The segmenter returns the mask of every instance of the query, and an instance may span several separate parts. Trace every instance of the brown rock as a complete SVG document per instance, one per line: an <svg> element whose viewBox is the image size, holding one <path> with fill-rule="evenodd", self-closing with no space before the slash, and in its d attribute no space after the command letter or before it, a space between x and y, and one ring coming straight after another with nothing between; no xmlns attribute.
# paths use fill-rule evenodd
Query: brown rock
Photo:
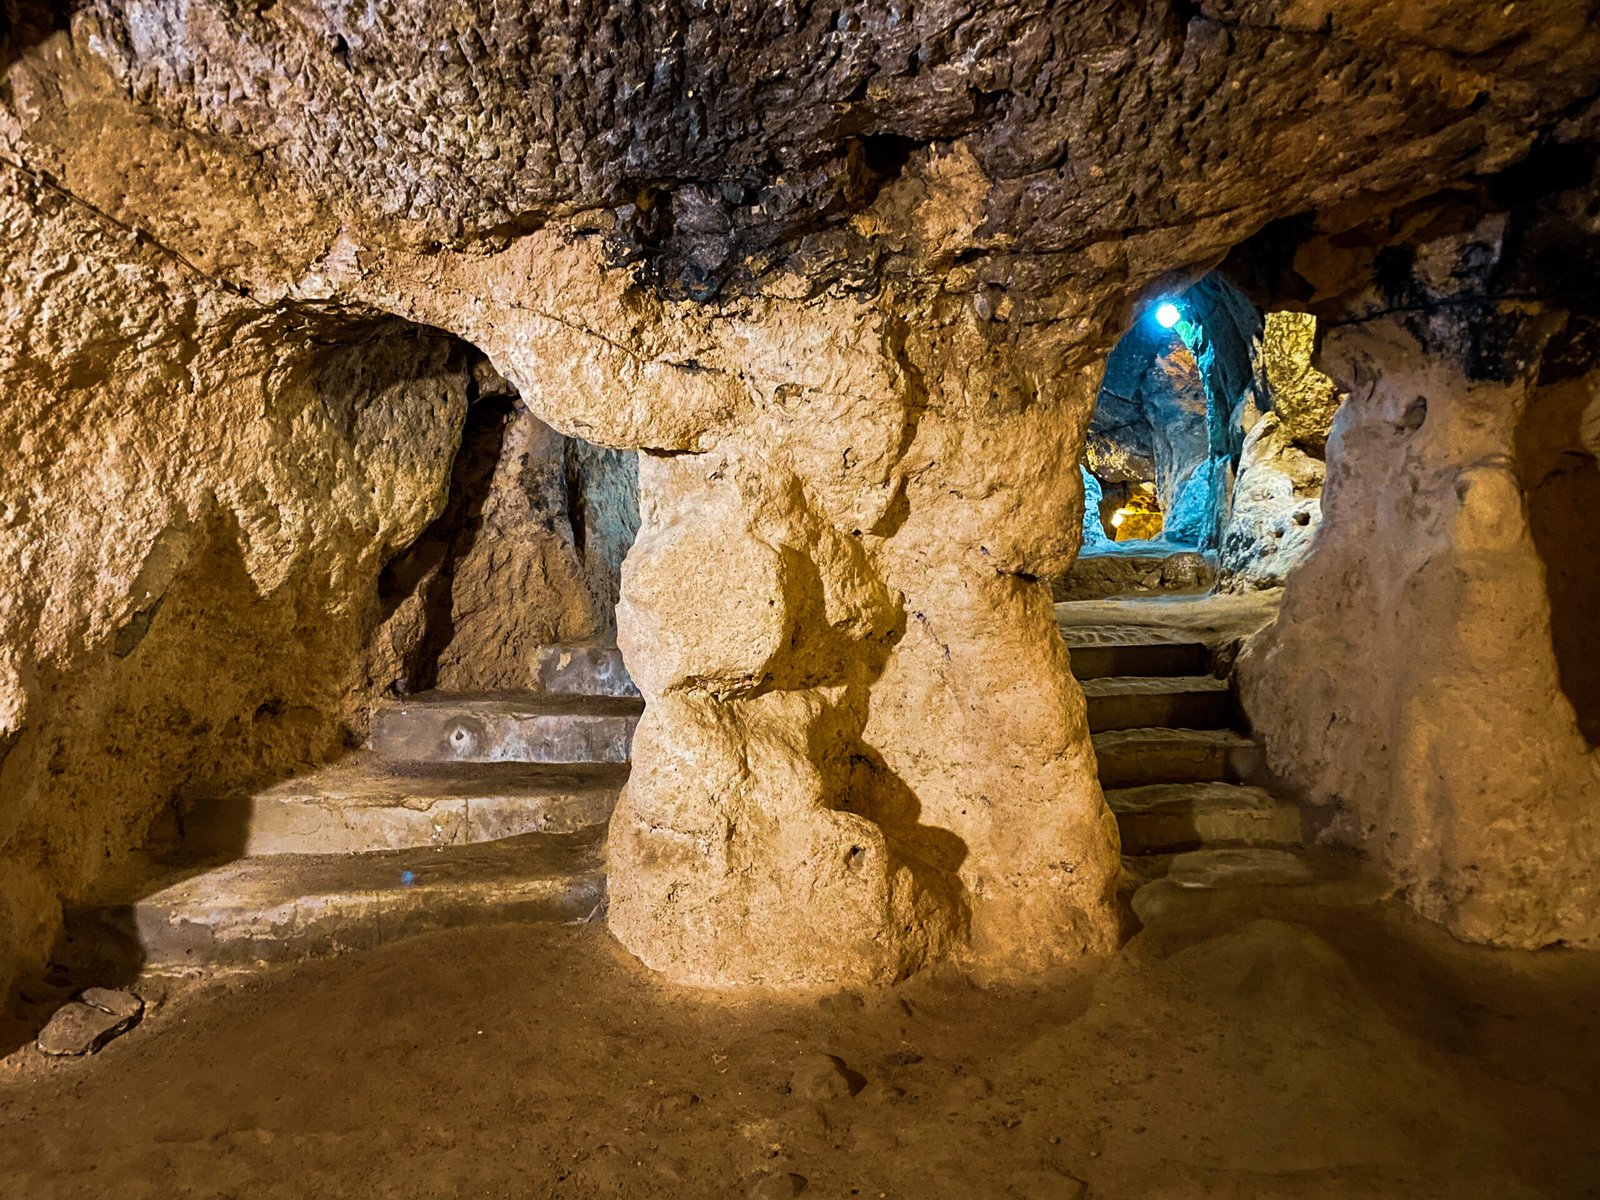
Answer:
<svg viewBox="0 0 1600 1200"><path fill-rule="evenodd" d="M655 1109L657 1115L662 1116L685 1111L701 1103L700 1097L696 1094L691 1092L676 1092L667 1094L658 1100Z"/></svg>
<svg viewBox="0 0 1600 1200"><path fill-rule="evenodd" d="M143 1015L143 1001L133 993L92 987L82 993L80 998L65 1005L54 1014L38 1036L37 1045L43 1053L53 1056L77 1056L95 1053L111 1040L135 1026Z"/></svg>
<svg viewBox="0 0 1600 1200"><path fill-rule="evenodd" d="M1040 1169L1014 1173L1007 1178L1008 1194L1022 1200L1083 1200L1090 1194L1087 1185L1080 1179L1052 1169Z"/></svg>
<svg viewBox="0 0 1600 1200"><path fill-rule="evenodd" d="M119 1019L138 1018L145 1008L144 1000L137 994L124 990L94 987L86 989L78 996L81 1001Z"/></svg>
<svg viewBox="0 0 1600 1200"><path fill-rule="evenodd" d="M808 1182L803 1175L791 1173L774 1173L763 1175L750 1184L746 1194L752 1200L787 1200L800 1195L807 1190Z"/></svg>
<svg viewBox="0 0 1600 1200"><path fill-rule="evenodd" d="M818 1055L799 1066L791 1078L789 1088L793 1095L807 1101L821 1101L847 1099L857 1094L867 1083L865 1077L850 1069L840 1058L830 1055Z"/></svg>

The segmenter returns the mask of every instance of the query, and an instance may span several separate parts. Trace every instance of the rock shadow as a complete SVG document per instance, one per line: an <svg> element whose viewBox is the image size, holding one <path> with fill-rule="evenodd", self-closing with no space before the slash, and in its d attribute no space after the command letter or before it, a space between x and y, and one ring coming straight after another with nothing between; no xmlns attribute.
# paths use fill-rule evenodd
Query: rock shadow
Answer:
<svg viewBox="0 0 1600 1200"><path fill-rule="evenodd" d="M1543 563L1550 610L1550 629L1560 687L1575 711L1580 730L1590 745L1600 745L1600 629L1593 617L1600 600L1600 524L1594 516L1600 509L1600 463L1595 456L1600 444L1600 402L1580 380L1571 380L1535 391L1516 433L1517 458L1533 542Z"/></svg>
<svg viewBox="0 0 1600 1200"><path fill-rule="evenodd" d="M423 613L421 634L403 654L401 676L389 686L399 694L413 694L436 686L441 657L454 638L454 581L457 567L469 556L482 529L484 511L510 428L521 404L515 396L499 395L480 397L471 391L459 449L454 460L445 508L417 539L383 568L378 585L380 625L388 620L403 603L415 596L420 599Z"/></svg>
<svg viewBox="0 0 1600 1200"><path fill-rule="evenodd" d="M784 688L835 689L826 716L813 727L810 751L832 808L868 819L880 830L891 856L908 869L921 892L939 897L956 915L959 936L965 937L970 918L970 905L959 872L969 848L955 832L922 822L923 806L914 789L888 765L879 751L863 739L869 715L870 692L906 631L907 614L902 601L886 599L875 620L857 625L828 621L825 590L818 566L804 554L791 550L785 552L785 579L796 620L788 670L770 682Z"/></svg>

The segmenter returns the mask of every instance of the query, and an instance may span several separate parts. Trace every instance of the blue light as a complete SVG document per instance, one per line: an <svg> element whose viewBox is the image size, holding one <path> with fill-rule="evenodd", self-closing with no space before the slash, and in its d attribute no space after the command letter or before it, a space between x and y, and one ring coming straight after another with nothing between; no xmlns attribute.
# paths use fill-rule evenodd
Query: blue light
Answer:
<svg viewBox="0 0 1600 1200"><path fill-rule="evenodd" d="M1163 329L1173 329L1181 318L1180 310L1174 303L1165 302L1157 306L1155 310L1155 320Z"/></svg>

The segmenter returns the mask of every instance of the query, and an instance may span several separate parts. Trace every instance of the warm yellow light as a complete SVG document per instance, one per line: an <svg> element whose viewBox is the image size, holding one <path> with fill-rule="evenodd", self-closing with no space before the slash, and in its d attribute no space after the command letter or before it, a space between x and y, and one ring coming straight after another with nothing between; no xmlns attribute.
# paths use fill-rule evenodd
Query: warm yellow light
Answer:
<svg viewBox="0 0 1600 1200"><path fill-rule="evenodd" d="M1118 509L1112 514L1111 523L1114 528L1120 527L1123 523L1127 515L1129 510L1125 509Z"/></svg>

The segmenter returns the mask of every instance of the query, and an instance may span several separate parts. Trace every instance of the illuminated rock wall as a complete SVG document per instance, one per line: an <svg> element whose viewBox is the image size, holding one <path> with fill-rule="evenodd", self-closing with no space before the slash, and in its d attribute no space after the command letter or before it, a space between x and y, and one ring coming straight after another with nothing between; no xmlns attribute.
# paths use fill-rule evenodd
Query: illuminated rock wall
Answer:
<svg viewBox="0 0 1600 1200"><path fill-rule="evenodd" d="M1600 558L1585 500L1600 491L1596 458L1600 384L1591 349L1600 314L1570 268L1600 261L1591 186L1506 212L1484 197L1431 237L1383 250L1388 267L1368 289L1339 300L1343 321L1325 335L1321 364L1350 394L1332 424L1322 532L1288 585L1279 621L1251 644L1238 667L1244 701L1277 772L1329 813L1331 837L1363 847L1400 882L1407 902L1467 939L1525 947L1600 941L1600 778L1596 772L1592 613L1600 591Z"/></svg>
<svg viewBox="0 0 1600 1200"><path fill-rule="evenodd" d="M1099 795L1081 706L1040 579L1065 570L1080 538L1078 460L1097 373L1136 301L1187 284L1260 228L1299 213L1395 204L1407 188L1505 169L1593 93L1600 31L1572 6L1471 4L1442 24L1414 6L1339 3L1305 15L1173 6L770 4L728 14L654 1L618 8L408 0L352 7L91 0L60 21L22 16L0 39L0 166L7 237L0 494L0 888L7 974L46 955L61 904L137 853L174 797L322 752L370 698L361 656L378 621L381 572L441 511L469 383L448 333L487 354L537 420L603 447L642 450L640 539L624 570L619 636L650 703L612 836L612 928L652 967L693 982L815 983L890 978L946 953L1010 971L1109 946L1115 937L1116 834Z"/></svg>

